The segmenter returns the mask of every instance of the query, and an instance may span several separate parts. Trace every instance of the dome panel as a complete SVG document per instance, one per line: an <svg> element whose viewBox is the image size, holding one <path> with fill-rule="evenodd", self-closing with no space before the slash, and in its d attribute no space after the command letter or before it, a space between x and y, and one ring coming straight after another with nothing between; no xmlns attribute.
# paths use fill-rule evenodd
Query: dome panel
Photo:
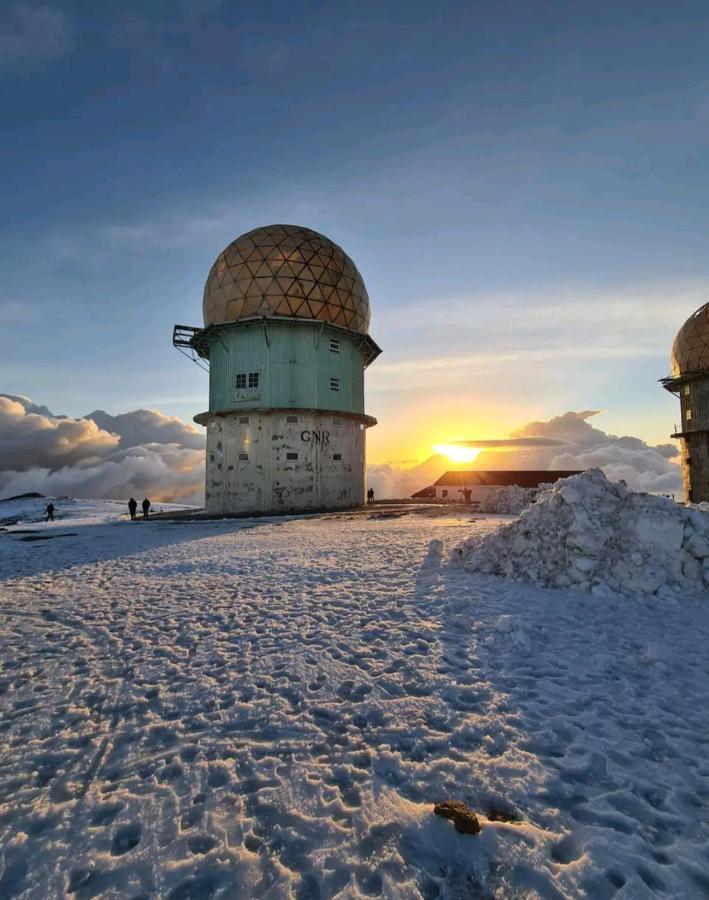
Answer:
<svg viewBox="0 0 709 900"><path fill-rule="evenodd" d="M680 329L673 344L671 359L672 365L672 374L676 376L687 374L703 372L709 372L709 302L698 309L684 324Z"/></svg>
<svg viewBox="0 0 709 900"><path fill-rule="evenodd" d="M204 326L223 324L258 315L275 315L317 320L342 325L364 334L368 333L370 317L369 298L362 278L355 265L342 249L323 235L304 227L288 225L273 225L255 229L232 242L217 258L206 280L203 302ZM304 297L310 297L314 303L303 303Z"/></svg>

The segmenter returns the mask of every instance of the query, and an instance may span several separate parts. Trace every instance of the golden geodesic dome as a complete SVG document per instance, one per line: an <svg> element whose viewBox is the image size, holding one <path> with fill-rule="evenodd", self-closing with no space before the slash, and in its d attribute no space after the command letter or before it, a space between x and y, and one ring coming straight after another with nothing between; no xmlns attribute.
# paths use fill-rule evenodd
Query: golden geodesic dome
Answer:
<svg viewBox="0 0 709 900"><path fill-rule="evenodd" d="M709 370L709 302L690 316L678 332L672 347L672 374L676 376L683 374L695 373Z"/></svg>
<svg viewBox="0 0 709 900"><path fill-rule="evenodd" d="M208 275L203 296L204 326L223 324L257 316L271 317L276 316L315 320L338 325L367 335L370 321L369 298L362 278L355 265L339 246L323 235L305 227L278 224L256 228L235 239L218 256Z"/></svg>

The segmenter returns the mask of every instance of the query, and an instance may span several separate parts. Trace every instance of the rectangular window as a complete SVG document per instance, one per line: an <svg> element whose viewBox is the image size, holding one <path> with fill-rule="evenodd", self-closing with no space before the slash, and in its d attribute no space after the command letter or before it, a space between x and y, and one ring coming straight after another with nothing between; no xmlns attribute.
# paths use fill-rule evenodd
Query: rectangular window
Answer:
<svg viewBox="0 0 709 900"><path fill-rule="evenodd" d="M249 416L240 416L238 420L240 425L241 424L249 424Z"/></svg>
<svg viewBox="0 0 709 900"><path fill-rule="evenodd" d="M287 460L298 460L298 453L296 452L287 452L286 457Z"/></svg>
<svg viewBox="0 0 709 900"><path fill-rule="evenodd" d="M248 461L249 458L248 453L244 452L240 452L238 456L239 461Z"/></svg>
<svg viewBox="0 0 709 900"><path fill-rule="evenodd" d="M245 389L247 384L247 377L246 373L238 373L236 376L236 389Z"/></svg>
<svg viewBox="0 0 709 900"><path fill-rule="evenodd" d="M215 458L214 454L210 454L210 461L214 462Z"/></svg>
<svg viewBox="0 0 709 900"><path fill-rule="evenodd" d="M688 384L684 384L682 390L684 396L689 396L690 392L690 388Z"/></svg>
<svg viewBox="0 0 709 900"><path fill-rule="evenodd" d="M685 417L687 422L690 422L692 419L692 410L689 408L686 409Z"/></svg>
<svg viewBox="0 0 709 900"><path fill-rule="evenodd" d="M336 353L340 353L340 341L335 339L330 339L329 346L330 352Z"/></svg>
<svg viewBox="0 0 709 900"><path fill-rule="evenodd" d="M287 423L296 424L300 421L297 415L287 415L286 420Z"/></svg>
<svg viewBox="0 0 709 900"><path fill-rule="evenodd" d="M333 455L333 459L337 461L339 461L342 459L342 455L339 453L337 453Z"/></svg>
<svg viewBox="0 0 709 900"><path fill-rule="evenodd" d="M330 390L333 391L339 392L340 388L340 379L336 377L330 377Z"/></svg>
<svg viewBox="0 0 709 900"><path fill-rule="evenodd" d="M444 489L443 491L442 489L442 497L444 497L444 498L448 496L448 491Z"/></svg>
<svg viewBox="0 0 709 900"><path fill-rule="evenodd" d="M342 424L342 419L338 417L333 417L332 422L332 424L336 426Z"/></svg>
<svg viewBox="0 0 709 900"><path fill-rule="evenodd" d="M248 388L255 388L259 387L259 372L249 372L248 375Z"/></svg>

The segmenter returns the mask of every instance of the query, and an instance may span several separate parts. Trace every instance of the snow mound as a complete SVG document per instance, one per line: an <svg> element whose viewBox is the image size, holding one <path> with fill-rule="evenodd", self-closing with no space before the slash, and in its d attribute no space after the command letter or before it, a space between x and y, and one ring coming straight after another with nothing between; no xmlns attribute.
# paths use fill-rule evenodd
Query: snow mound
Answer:
<svg viewBox="0 0 709 900"><path fill-rule="evenodd" d="M538 492L538 488L523 488L516 485L509 486L500 488L486 497L481 503L479 508L479 512L502 514L518 515L529 505L533 502Z"/></svg>
<svg viewBox="0 0 709 900"><path fill-rule="evenodd" d="M669 499L630 491L622 484L609 482L600 469L592 470L560 481L537 495L537 499L513 522L482 538L473 535L453 550L453 559L466 569L548 587L575 588L599 594L655 595L709 589L709 512L680 505Z"/></svg>

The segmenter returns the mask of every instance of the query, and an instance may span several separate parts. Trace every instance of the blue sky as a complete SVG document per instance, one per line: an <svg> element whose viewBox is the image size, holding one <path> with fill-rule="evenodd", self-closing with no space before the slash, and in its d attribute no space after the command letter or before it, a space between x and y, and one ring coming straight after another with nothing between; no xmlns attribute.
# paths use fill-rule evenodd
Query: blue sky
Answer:
<svg viewBox="0 0 709 900"><path fill-rule="evenodd" d="M709 53L709 7L702 3L351 3L27 2L0 5L0 71L2 206L0 252L0 387L74 416L101 407L115 413L147 405L187 419L206 406L206 377L170 346L173 322L200 324L202 287L213 258L235 235L261 224L288 221L321 230L348 250L365 278L373 305L372 333L385 351L368 375L368 409L382 424L370 434L370 450L380 459L424 456L427 444L454 437L499 437L525 422L576 409L605 409L603 428L664 442L676 418L675 400L660 389L674 332L695 307L709 298Z"/></svg>

